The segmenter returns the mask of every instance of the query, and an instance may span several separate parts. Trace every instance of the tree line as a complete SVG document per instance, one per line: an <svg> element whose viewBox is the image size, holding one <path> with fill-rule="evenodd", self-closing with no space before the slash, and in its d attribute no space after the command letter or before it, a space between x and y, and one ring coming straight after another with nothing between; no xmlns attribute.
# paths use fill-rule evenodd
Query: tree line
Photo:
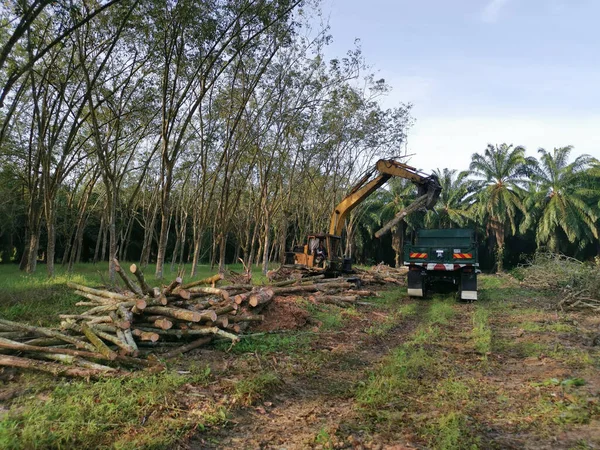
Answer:
<svg viewBox="0 0 600 450"><path fill-rule="evenodd" d="M0 261L18 263L23 271L33 273L42 259L49 277L54 275L56 262L71 268L79 261L109 261L110 276L114 279L114 258L156 263L156 276L190 262L193 275L201 261L223 268L241 259L248 265L257 264L266 272L268 262L282 260L286 250L302 242L307 233L326 230L331 210L360 176L380 158L399 157L412 121L409 104L386 109L378 102L391 88L373 75L358 45L340 58L327 59L325 50L332 39L326 26L320 25L319 0L108 0L91 2L79 0L17 0L0 6ZM535 165L521 150L500 146L473 159L470 176L447 169L439 173L444 189L437 212L412 216L394 233L391 244L395 251L417 226L477 226L503 262L506 239L522 230L535 243L574 252L588 251L597 241L598 204L593 176L598 166L587 156L568 164L569 152L543 154ZM395 180L356 210L347 225L347 253L360 263L375 258L373 241L369 230L410 200L412 186ZM555 185L552 170L562 172L566 189ZM566 228L562 225L567 209L570 214Z"/></svg>
<svg viewBox="0 0 600 450"><path fill-rule="evenodd" d="M156 276L162 276L166 262L176 265L191 261L194 273L199 262L207 259L223 268L226 262L243 258L246 262L266 264L281 257L287 245L310 230L323 228L329 211L363 165L398 152L410 123L409 104L383 110L378 100L390 87L371 75L358 45L341 58L327 60L323 53L331 38L326 27L318 26L318 0L183 0L174 2L153 0L69 1L24 0L0 5L3 47L0 56L0 155L1 169L0 234L3 261L17 261L25 272L34 272L42 254L50 277L57 261L71 267L80 260L108 261L114 278L113 258L139 259L143 266L156 261Z"/></svg>

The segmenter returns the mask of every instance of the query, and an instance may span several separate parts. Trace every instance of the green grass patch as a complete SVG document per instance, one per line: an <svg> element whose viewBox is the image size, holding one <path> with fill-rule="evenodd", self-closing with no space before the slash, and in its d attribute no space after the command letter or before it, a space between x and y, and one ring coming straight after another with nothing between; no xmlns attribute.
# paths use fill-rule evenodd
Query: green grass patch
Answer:
<svg viewBox="0 0 600 450"><path fill-rule="evenodd" d="M558 322L552 323L543 323L527 321L528 322L523 322L520 326L524 331L531 332L547 332L568 333L572 333L577 331L576 327L572 325Z"/></svg>
<svg viewBox="0 0 600 450"><path fill-rule="evenodd" d="M263 396L268 391L280 383L279 377L273 372L269 372L267 371L251 377L247 376L235 383L233 389L233 398L240 403L247 406L252 404Z"/></svg>
<svg viewBox="0 0 600 450"><path fill-rule="evenodd" d="M373 336L384 336L388 333L395 327L400 324L402 319L413 316L417 313L417 303L413 302L399 305L394 308L393 311L389 311L389 315L384 320L375 322L365 329L366 333Z"/></svg>
<svg viewBox="0 0 600 450"><path fill-rule="evenodd" d="M379 296L367 298L364 300L375 305L396 308L400 305L401 300L407 297L407 291L406 287L394 287L379 293Z"/></svg>
<svg viewBox="0 0 600 450"><path fill-rule="evenodd" d="M475 351L485 357L491 350L492 333L488 323L489 319L489 312L487 308L478 305L475 310L472 317L473 323L472 338Z"/></svg>
<svg viewBox="0 0 600 450"><path fill-rule="evenodd" d="M170 372L153 375L140 375L134 378L101 380L94 383L78 382L61 382L51 393L41 392L20 398L13 402L11 409L0 423L0 448L8 449L17 448L170 448L196 424L180 411L177 393L182 385L188 383L206 384L211 373L205 368L198 372L183 376Z"/></svg>
<svg viewBox="0 0 600 450"><path fill-rule="evenodd" d="M380 408L393 406L406 401L404 397L409 392L414 394L418 386L413 381L427 375L434 373L437 361L434 356L421 347L410 347L403 345L393 351L384 361L377 371L373 372L365 383L359 385L355 397L360 406L375 413Z"/></svg>
<svg viewBox="0 0 600 450"><path fill-rule="evenodd" d="M267 334L256 336L245 337L238 343L232 347L229 342L220 342L215 345L216 348L223 351L228 350L232 353L236 354L251 353L256 353L261 355L280 352L291 353L301 353L309 351L312 339L311 335L304 333L280 333L276 334Z"/></svg>
<svg viewBox="0 0 600 450"><path fill-rule="evenodd" d="M429 448L444 450L459 449L478 449L481 441L476 437L472 435L467 418L463 413L455 411L450 411L440 416L432 423L424 428L423 436L427 441Z"/></svg>
<svg viewBox="0 0 600 450"><path fill-rule="evenodd" d="M427 317L428 321L432 324L439 324L444 325L448 323L450 319L454 316L455 312L454 307L454 301L450 300L435 299L432 303L427 313Z"/></svg>

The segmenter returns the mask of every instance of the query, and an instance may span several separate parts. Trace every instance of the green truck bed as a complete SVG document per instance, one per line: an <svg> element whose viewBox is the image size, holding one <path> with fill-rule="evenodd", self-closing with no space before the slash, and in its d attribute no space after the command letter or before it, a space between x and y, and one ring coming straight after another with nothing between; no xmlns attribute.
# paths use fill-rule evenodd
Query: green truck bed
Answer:
<svg viewBox="0 0 600 450"><path fill-rule="evenodd" d="M425 229L417 230L415 244L404 245L404 264L409 266L408 283L409 295L423 296L427 286L440 279L449 279L458 284L462 299L469 300L475 300L477 296L476 291L476 267L478 267L478 256L475 230L467 228L459 229Z"/></svg>

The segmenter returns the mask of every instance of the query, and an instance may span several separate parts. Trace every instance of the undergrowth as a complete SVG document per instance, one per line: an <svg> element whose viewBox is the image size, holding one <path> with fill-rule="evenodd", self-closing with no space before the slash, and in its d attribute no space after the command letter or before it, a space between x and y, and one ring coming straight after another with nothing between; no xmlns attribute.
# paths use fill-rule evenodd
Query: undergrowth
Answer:
<svg viewBox="0 0 600 450"><path fill-rule="evenodd" d="M211 372L205 368L200 370L185 376L170 372L153 375L138 375L133 378L104 379L90 384L84 381L62 382L52 391L38 391L32 395L20 397L12 403L11 408L0 423L0 448L6 449L29 448L170 448L191 429L197 425L179 411L178 389L187 383L207 384ZM202 417L197 423L202 427ZM207 417L209 422L215 419Z"/></svg>

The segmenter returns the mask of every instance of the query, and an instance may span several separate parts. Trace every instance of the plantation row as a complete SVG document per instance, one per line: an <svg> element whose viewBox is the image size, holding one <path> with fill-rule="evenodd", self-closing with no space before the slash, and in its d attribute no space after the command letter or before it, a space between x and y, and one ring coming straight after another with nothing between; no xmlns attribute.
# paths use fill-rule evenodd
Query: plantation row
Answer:
<svg viewBox="0 0 600 450"><path fill-rule="evenodd" d="M370 74L359 46L340 59L325 59L325 49L331 38L326 28L317 29L319 0L268 0L257 2L219 2L212 0L187 0L170 3L128 0L114 0L93 6L83 2L52 2L40 0L24 6L8 3L0 6L4 41L0 58L0 261L19 263L22 270L34 273L38 260L45 260L48 275L53 276L55 262L71 267L79 261L137 260L144 267L156 261L156 277L163 278L165 261L173 266L191 262L193 276L200 260L223 266L242 258L247 265L261 264L265 273L269 261L281 261L286 250L301 242L308 232L324 231L333 207L377 159L398 155L412 121L409 104L383 110L378 101L391 88ZM391 260L399 261L403 242L419 226L475 226L498 267L541 245L582 257L594 254L598 235L598 165L592 158L583 155L571 161L569 148L541 153L539 160L525 158L523 149L502 145L474 155L469 175L450 167L439 172L444 191L435 212L408 217L388 240L373 241L373 230L412 200L414 186L395 180L356 209L346 225L346 254L361 262ZM505 238L521 233L517 241Z"/></svg>

